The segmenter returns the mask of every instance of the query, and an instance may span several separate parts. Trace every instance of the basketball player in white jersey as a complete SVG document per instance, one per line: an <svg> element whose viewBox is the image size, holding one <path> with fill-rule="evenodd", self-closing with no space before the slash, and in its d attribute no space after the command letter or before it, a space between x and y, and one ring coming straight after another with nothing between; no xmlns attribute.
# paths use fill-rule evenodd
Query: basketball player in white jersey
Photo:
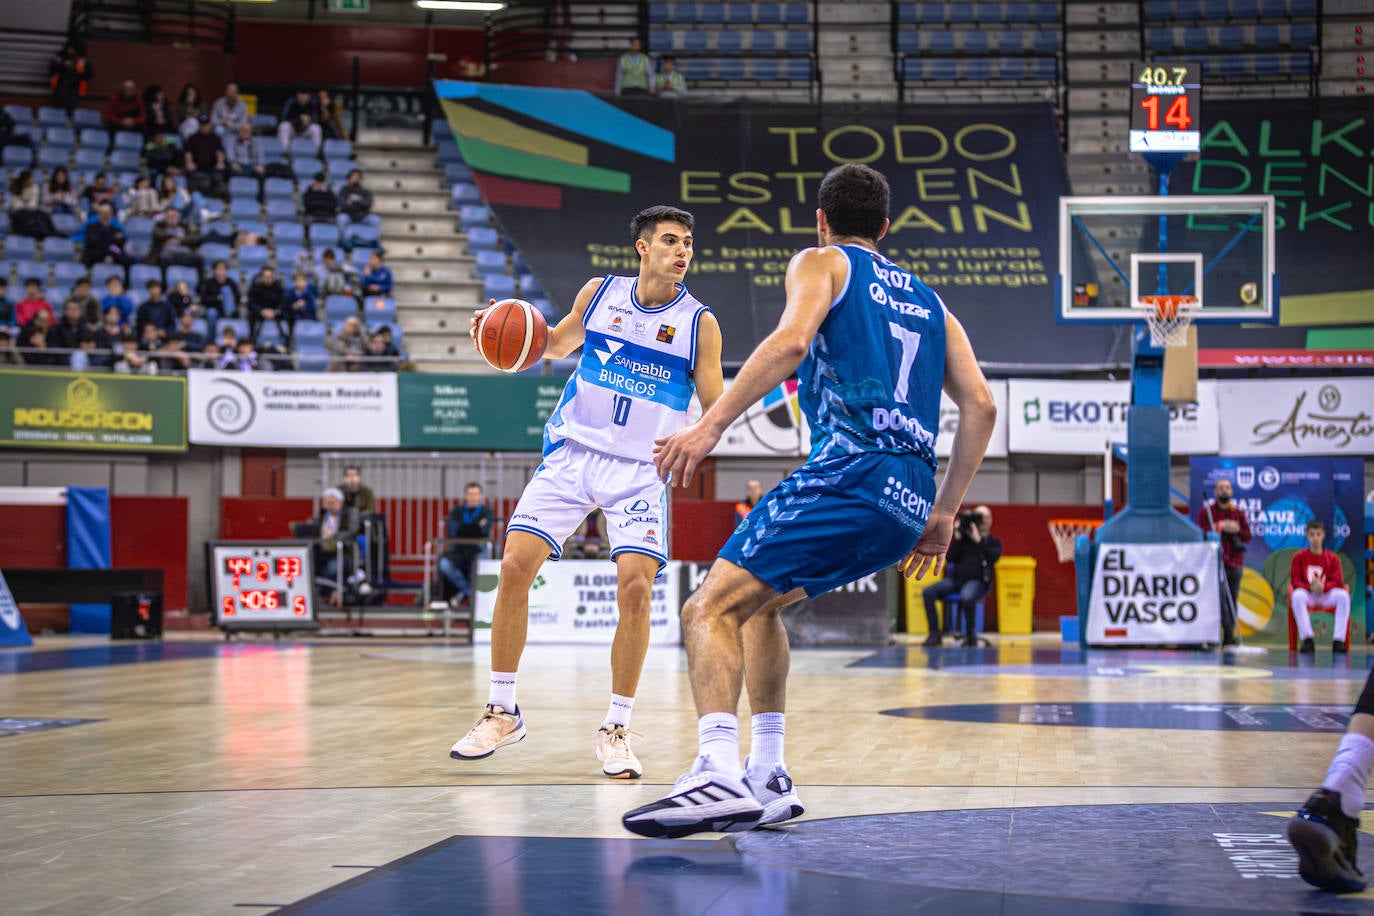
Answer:
<svg viewBox="0 0 1374 916"><path fill-rule="evenodd" d="M583 346L581 359L546 427L544 457L510 518L492 624L492 670L489 703L474 727L450 749L451 757L461 760L483 759L527 734L516 698L516 671L526 641L529 591L545 559L559 560L564 542L594 509L602 510L617 572L619 621L611 651L611 701L595 745L605 776L637 779L644 772L628 741L630 713L650 637L649 609L653 579L666 563L666 489L653 464L654 441L684 427L693 390L706 410L722 395L721 330L712 312L688 293L683 281L692 257L693 216L679 209L658 205L640 212L631 222L632 239L641 259L639 277L608 276L589 280L576 297L571 312L550 331L545 356L557 360ZM473 318L473 335L481 314Z"/></svg>

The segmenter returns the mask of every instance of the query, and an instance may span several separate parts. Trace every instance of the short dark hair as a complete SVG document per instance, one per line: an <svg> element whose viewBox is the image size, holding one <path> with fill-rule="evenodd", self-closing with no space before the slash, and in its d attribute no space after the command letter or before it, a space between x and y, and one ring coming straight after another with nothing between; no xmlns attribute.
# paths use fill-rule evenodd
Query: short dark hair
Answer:
<svg viewBox="0 0 1374 916"><path fill-rule="evenodd" d="M1325 529L1324 523L1320 519L1314 518L1308 521L1305 528L1305 531L1321 530L1324 531Z"/></svg>
<svg viewBox="0 0 1374 916"><path fill-rule="evenodd" d="M41 290L42 282L39 278L35 277L29 277L24 280L24 284L26 287L31 284L39 286Z"/></svg>
<svg viewBox="0 0 1374 916"><path fill-rule="evenodd" d="M150 291L155 287L162 290L163 286L163 282L155 278L151 278L145 283L145 288Z"/></svg>
<svg viewBox="0 0 1374 916"><path fill-rule="evenodd" d="M466 484L464 489L466 490L474 487L481 491L483 490L482 486L479 482L471 481Z"/></svg>
<svg viewBox="0 0 1374 916"><path fill-rule="evenodd" d="M636 214L631 221L630 226L632 242L642 238L648 240L659 222L669 221L680 223L690 230L694 228L694 217L688 211L665 205L657 205L645 209Z"/></svg>
<svg viewBox="0 0 1374 916"><path fill-rule="evenodd" d="M227 261L223 259L216 259L211 266L212 266L212 270L216 267L223 265L227 268L229 266Z"/></svg>
<svg viewBox="0 0 1374 916"><path fill-rule="evenodd" d="M818 196L819 207L824 212L832 234L876 241L888 216L890 201L889 183L880 172L862 164L848 163L829 170L821 184Z"/></svg>
<svg viewBox="0 0 1374 916"><path fill-rule="evenodd" d="M361 476L361 466L357 464L348 464L344 466L343 471L345 474L351 471L358 472Z"/></svg>
<svg viewBox="0 0 1374 916"><path fill-rule="evenodd" d="M87 275L84 275L76 280L74 285L78 286L84 284L91 285L93 281L91 277Z"/></svg>

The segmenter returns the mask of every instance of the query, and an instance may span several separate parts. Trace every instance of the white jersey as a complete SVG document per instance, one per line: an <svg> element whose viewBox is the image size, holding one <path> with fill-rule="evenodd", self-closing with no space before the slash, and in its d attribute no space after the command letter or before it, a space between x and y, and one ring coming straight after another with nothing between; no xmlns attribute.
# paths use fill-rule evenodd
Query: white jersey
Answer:
<svg viewBox="0 0 1374 916"><path fill-rule="evenodd" d="M652 309L642 306L636 297L637 277L606 276L584 313L585 341L581 357L545 430L545 455L569 439L604 454L651 463L655 441L684 427L689 403L695 387L693 379L700 319L709 309L682 287L669 303Z"/></svg>

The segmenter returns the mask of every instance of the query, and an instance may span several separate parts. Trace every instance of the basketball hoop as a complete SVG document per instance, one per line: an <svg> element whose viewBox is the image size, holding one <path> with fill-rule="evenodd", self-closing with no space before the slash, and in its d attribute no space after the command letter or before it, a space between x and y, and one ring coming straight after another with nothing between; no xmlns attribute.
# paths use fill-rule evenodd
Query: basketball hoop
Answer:
<svg viewBox="0 0 1374 916"><path fill-rule="evenodd" d="M1183 347L1188 345L1188 329L1192 323L1194 310L1198 303L1198 297L1190 295L1140 295L1136 307L1145 313L1144 317L1149 328L1152 345L1156 347Z"/></svg>
<svg viewBox="0 0 1374 916"><path fill-rule="evenodd" d="M1076 538L1080 535L1089 535L1104 523L1102 519L1049 519L1048 528L1056 547L1058 558L1061 563L1073 560Z"/></svg>

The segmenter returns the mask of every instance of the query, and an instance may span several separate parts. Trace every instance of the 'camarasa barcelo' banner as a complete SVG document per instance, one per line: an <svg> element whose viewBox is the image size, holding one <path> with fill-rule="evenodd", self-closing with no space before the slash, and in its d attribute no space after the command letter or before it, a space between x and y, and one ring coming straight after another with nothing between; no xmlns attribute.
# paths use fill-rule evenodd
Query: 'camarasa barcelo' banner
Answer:
<svg viewBox="0 0 1374 916"><path fill-rule="evenodd" d="M1055 327L1052 290L1057 260L1057 201L1066 190L1065 171L1052 111L1047 104L930 109L881 104L790 105L743 100L603 99L583 91L439 81L435 89L478 188L555 303L566 310L589 276L637 273L639 262L627 227L633 214L656 203L682 207L695 215L695 255L686 284L721 320L726 362L740 363L775 324L784 306L783 280L788 261L799 249L816 244L816 199L820 178L836 164L862 161L884 172L892 186L891 226L881 252L937 289L969 329L980 358L991 363L1094 363L1128 357L1128 345L1107 327Z"/></svg>

